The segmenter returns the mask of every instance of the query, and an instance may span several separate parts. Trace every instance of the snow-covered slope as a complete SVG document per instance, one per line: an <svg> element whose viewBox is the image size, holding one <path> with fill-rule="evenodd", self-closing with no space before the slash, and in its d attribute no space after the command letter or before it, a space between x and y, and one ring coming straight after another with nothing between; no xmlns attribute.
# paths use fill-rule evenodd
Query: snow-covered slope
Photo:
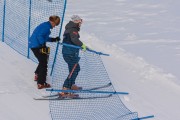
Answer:
<svg viewBox="0 0 180 120"><path fill-rule="evenodd" d="M48 101L42 102L38 102L33 100L33 96L36 96L41 93L46 93L43 91L38 91L36 87L36 83L33 80L33 75L34 69L36 66L36 64L16 52L4 43L0 42L0 64L1 68L0 71L1 75L0 86L0 120L50 120Z"/></svg>
<svg viewBox="0 0 180 120"><path fill-rule="evenodd" d="M178 33L180 32L179 28L180 22L179 23L180 18L178 10L179 1L163 0L150 0L146 1L132 0L134 1L126 0L99 0L95 2L91 0L85 0L87 1L80 0L72 1L74 0L69 0L67 8L65 21L69 20L70 15L74 14L78 14L82 16L84 20L81 31L81 39L91 47L98 50L111 54L111 57L103 57L104 63L116 90L130 92L130 95L123 98L125 104L133 111L138 111L140 116L145 116L150 114L154 114L156 120L168 120L172 119L179 120L180 118L179 112L180 108L180 104L177 103L180 99L180 76L179 72L180 64L180 39Z"/></svg>
<svg viewBox="0 0 180 120"><path fill-rule="evenodd" d="M180 104L177 103L180 99L180 87L178 78L173 75L169 73L164 72L162 68L159 68L159 67L149 63L143 59L143 57L136 56L127 52L126 50L122 49L115 45L108 45L94 37L91 37L92 38L94 39L97 44L98 45L93 45L93 47L98 48L105 52L110 54L110 57L103 57L103 61L111 79L114 86L117 91L126 91L130 93L130 95L122 97L121 97L125 104L130 110L134 111L138 111L140 117L141 116L145 116L153 114L155 115L155 120L169 120L173 118L174 120L178 120L180 117L179 112ZM91 36L85 35L88 38Z"/></svg>
<svg viewBox="0 0 180 120"><path fill-rule="evenodd" d="M68 0L67 10L65 17L65 24L68 22L72 14L80 14L84 20L81 31L81 40L93 49L110 54L110 57L102 57L104 63L114 86L117 91L125 91L130 93L130 95L121 97L124 103L130 110L139 112L139 117L154 114L155 116L154 120L180 120L179 110L180 112L180 76L179 72L180 64L180 42L178 34L180 32L179 27L180 23L178 0L155 0L157 1L151 0L146 1L142 0L100 0L96 1L88 0ZM40 93L45 95L45 92L36 89L36 83L32 81L36 64L24 57L20 55L3 43L0 43L0 71L1 75L0 88L0 119L11 120L50 120L49 110L47 101L40 102L36 101L33 101L32 97Z"/></svg>

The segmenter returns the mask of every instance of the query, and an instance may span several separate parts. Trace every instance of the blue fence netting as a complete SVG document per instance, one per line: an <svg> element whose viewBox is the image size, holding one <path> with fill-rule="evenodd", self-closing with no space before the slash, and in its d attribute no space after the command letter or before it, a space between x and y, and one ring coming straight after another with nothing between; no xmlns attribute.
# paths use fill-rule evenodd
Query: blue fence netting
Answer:
<svg viewBox="0 0 180 120"><path fill-rule="evenodd" d="M101 52L97 52L93 50L88 50L84 52L80 50L77 59L73 64L72 60L70 65L68 54L63 57L62 50L63 46L76 50L81 48L58 43L50 43L46 45L51 48L51 51L49 61L49 68L54 68L51 70L52 74L52 89L61 90L65 81L68 77L68 80L75 77L75 83L80 86L82 86L84 90L89 90L92 92L78 92L79 96L83 98L92 98L90 99L68 100L60 100L50 101L50 110L51 116L53 120L132 120L138 120L138 112L132 112L124 105L119 96L114 89L112 84L105 86L110 83L111 83L110 79L102 62L101 55L109 56ZM28 40L36 26L45 21L48 21L49 16L53 15L57 15L61 17L61 21L60 25L55 28L51 31L51 37L61 36L61 33L64 15L66 7L66 0L4 0L0 0L0 39L22 55L27 57L37 63L37 60L29 49L28 46ZM79 64L74 69L71 73L72 68L77 62ZM51 95L58 91L51 91ZM99 88L96 91L91 88ZM99 91L98 94L93 93ZM66 84L70 84L67 81ZM67 51L65 53L69 54Z"/></svg>
<svg viewBox="0 0 180 120"><path fill-rule="evenodd" d="M111 95L107 97L104 96L106 96L113 93L107 93L105 94L101 92L104 91L110 91L115 92L115 91L112 85L107 87L99 89L97 89L102 91L98 94L96 94L89 92L78 92L79 96L83 98L91 98L91 99L69 100L71 101L66 100L52 101L50 99L50 109L52 117L53 120L60 120L58 119L65 120L70 119L77 120L119 120L127 120L139 118L136 112L135 113L130 111L122 102L119 96L116 94ZM79 64L78 69L78 75L75 82L78 86L82 86L85 89L91 89L91 87L96 87L105 85L109 83L110 83L110 79L108 75L101 59L100 55L107 55L102 53L93 51L92 50L84 52L80 50L79 52L79 56L78 56L80 59L78 63ZM65 57L67 56L74 56L70 53L73 51L77 51L79 48L71 46L65 45L60 45L57 53L57 57L54 67L55 65L54 70L52 76L52 88L55 89L61 89L65 81L71 72L68 67L73 66L77 63L76 59L74 63L73 64L71 57L70 57L71 61L70 63L67 63L68 59ZM73 50L67 50L65 54L64 55L64 51L62 55L62 50L63 46L65 46ZM71 64L73 65L68 65ZM75 70L76 72L76 67Z"/></svg>
<svg viewBox="0 0 180 120"><path fill-rule="evenodd" d="M0 36L2 36L2 40L11 47L21 54L28 57L29 58L36 62L37 62L37 60L34 56L31 50L29 50L28 45L28 40L29 38L36 26L43 22L48 21L49 16L53 15L57 15L61 17L61 22L59 26L55 27L51 32L51 37L55 37L60 36L60 32L62 27L63 16L66 4L66 0L52 0L54 1L50 2L47 0L13 0L13 2L10 0L4 0L0 5L0 12L2 17L0 18L1 26L1 34L4 32L4 33L5 34ZM51 49L51 53L49 59L49 65L50 69L52 67L52 63L54 59L54 56L56 48L57 43L49 43L51 44L47 44ZM3 30L3 25L4 27L4 31ZM3 15L4 12L4 17Z"/></svg>
<svg viewBox="0 0 180 120"><path fill-rule="evenodd" d="M6 0L5 13L5 22L4 27L5 25L4 32L4 42L23 55L25 55L27 54L27 50L28 46L27 47L28 31L28 16L29 16L28 12L29 4L28 0L14 0L12 4L12 1L10 0ZM16 7L19 6L21 7ZM21 9L18 9L19 8Z"/></svg>
<svg viewBox="0 0 180 120"><path fill-rule="evenodd" d="M50 15L56 15L60 16L61 20L61 21L60 25L54 28L51 32L51 36L53 37L60 36L60 32L62 27L62 24L64 16L63 17L65 7L66 5L66 0L52 0L52 2L50 2L47 0L40 0L42 1L36 0L32 0L31 15L31 24L30 22L31 29L30 33L31 35L33 31L36 26L40 23L44 21L47 21L47 17L48 19ZM46 45L51 48L51 50L49 60L49 66L51 69L56 49L57 43L50 43ZM31 59L35 60L37 59L34 59L34 54L33 56L32 52L31 50L29 55Z"/></svg>

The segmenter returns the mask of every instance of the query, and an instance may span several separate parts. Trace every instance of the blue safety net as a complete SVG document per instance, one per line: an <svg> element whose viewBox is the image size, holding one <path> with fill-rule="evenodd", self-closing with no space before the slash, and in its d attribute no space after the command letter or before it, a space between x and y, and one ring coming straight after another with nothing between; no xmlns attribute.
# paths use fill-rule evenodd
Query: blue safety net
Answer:
<svg viewBox="0 0 180 120"><path fill-rule="evenodd" d="M20 53L25 56L27 55L28 45L28 21L29 13L28 15L29 7L29 0L14 0L13 2L10 0L6 0L5 13L5 23L4 40L7 44Z"/></svg>
<svg viewBox="0 0 180 120"><path fill-rule="evenodd" d="M98 53L88 51L84 52L78 49L79 48L75 48L68 46L64 46L60 45L58 51L57 58L56 60L52 77L52 89L64 89L63 86L72 89L71 86L73 84L80 86L85 90L100 87L96 90L107 91L115 92L115 91L112 85L105 87L101 88L101 87L110 83L110 78L109 78L100 56ZM117 94L101 93L91 93L87 92L83 93L73 93L78 94L80 98L85 98L83 99L61 100L50 100L50 109L53 120L129 120L138 118L137 112L131 112L122 102L120 98ZM52 94L56 94L53 91ZM77 54L79 50L79 55Z"/></svg>
<svg viewBox="0 0 180 120"><path fill-rule="evenodd" d="M65 0L53 0L50 2L47 0L32 0L31 11L31 20L30 27L31 25L30 32L31 35L36 26L43 22L48 20L49 16L54 15L60 16L61 20L61 24L52 29L50 37L55 37L60 36L60 30L62 22L63 14L65 7ZM47 47L48 46L51 48L50 53L49 60L49 64L48 64L51 68L53 62L56 48L57 44L58 43L54 43L50 42L52 43L47 43ZM31 59L36 60L31 50L30 53L30 57Z"/></svg>
<svg viewBox="0 0 180 120"><path fill-rule="evenodd" d="M61 20L61 21L60 25L56 27L51 31L51 36L49 37L55 37L60 36L60 29L62 24L63 14L64 13L66 0L54 0L50 2L47 0L13 0L13 2L10 0L5 0L5 4L1 1L0 2L2 2L0 9L0 13L2 17L0 19L0 26L1 30L3 29L3 24L4 26L5 26L4 33L4 39L5 43L6 43L21 54L30 58L34 61L37 62L37 60L34 56L34 55L30 49L28 49L28 40L34 29L41 23L49 20L49 16L54 15L60 16ZM53 58L57 44L55 43L46 44L51 48L51 53L49 59L49 64L50 68L52 66ZM4 4L6 9L3 9L3 8ZM3 13L5 13L5 16L3 16ZM4 24L3 23L3 19L5 21Z"/></svg>
<svg viewBox="0 0 180 120"><path fill-rule="evenodd" d="M4 8L4 1L2 0L0 2L0 41L2 41L2 37L3 29L3 22Z"/></svg>

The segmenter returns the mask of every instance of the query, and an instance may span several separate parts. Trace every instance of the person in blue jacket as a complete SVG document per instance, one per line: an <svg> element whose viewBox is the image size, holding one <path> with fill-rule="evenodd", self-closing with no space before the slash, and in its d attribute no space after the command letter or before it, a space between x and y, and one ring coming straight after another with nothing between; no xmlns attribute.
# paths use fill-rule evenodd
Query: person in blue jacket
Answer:
<svg viewBox="0 0 180 120"><path fill-rule="evenodd" d="M51 29L55 28L54 27L59 25L60 21L60 17L58 16L50 16L49 19L49 21L41 23L41 24L36 27L31 36L28 44L35 56L38 59L39 63L36 69L35 74L35 81L37 81L37 87L38 89L47 88L51 87L50 84L46 83L47 70L48 58L50 51L49 47L46 46L46 42L56 42L60 41L60 37L52 38L48 36L51 34Z"/></svg>
<svg viewBox="0 0 180 120"><path fill-rule="evenodd" d="M63 45L62 51L63 57L66 63L68 64L69 74L64 82L63 87L62 89L65 90L71 89L72 90L78 90L83 88L78 86L75 83L76 78L80 70L80 65L78 63L80 59L79 54L79 49ZM64 43L81 47L83 51L86 51L86 45L79 39L80 37L79 33L82 22L82 20L78 15L74 15L71 17L71 21L65 26L65 30L63 36L63 43ZM69 93L71 94L62 92L61 91L60 96L64 97L65 96L69 97L68 96L70 95L72 97L76 94Z"/></svg>

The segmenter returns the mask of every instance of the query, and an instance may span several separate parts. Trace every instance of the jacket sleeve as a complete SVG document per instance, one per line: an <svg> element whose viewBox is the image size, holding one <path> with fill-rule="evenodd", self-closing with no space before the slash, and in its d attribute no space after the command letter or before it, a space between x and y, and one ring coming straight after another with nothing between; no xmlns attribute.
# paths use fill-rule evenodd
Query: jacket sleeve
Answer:
<svg viewBox="0 0 180 120"><path fill-rule="evenodd" d="M50 30L46 28L42 29L41 29L38 34L37 37L37 41L38 39L39 44L43 45L45 42L50 41L51 41L51 38L49 37L50 33Z"/></svg>
<svg viewBox="0 0 180 120"><path fill-rule="evenodd" d="M74 44L78 46L82 46L83 44L79 39L79 33L76 31L71 31L70 34L71 40Z"/></svg>

